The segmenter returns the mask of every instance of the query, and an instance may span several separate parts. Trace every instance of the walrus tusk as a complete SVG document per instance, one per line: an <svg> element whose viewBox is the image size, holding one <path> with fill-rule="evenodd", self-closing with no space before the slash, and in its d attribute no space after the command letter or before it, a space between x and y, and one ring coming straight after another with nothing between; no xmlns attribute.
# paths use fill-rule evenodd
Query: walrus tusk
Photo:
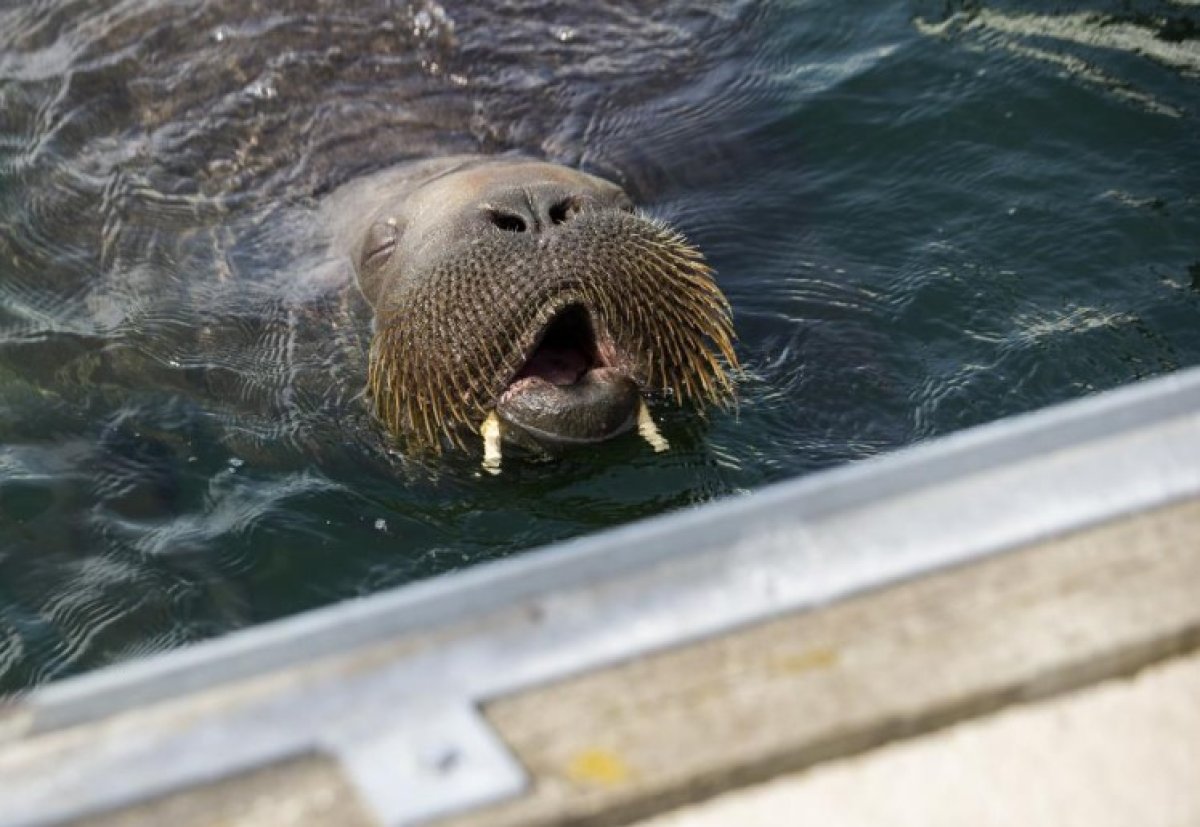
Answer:
<svg viewBox="0 0 1200 827"><path fill-rule="evenodd" d="M637 422L638 432L651 446L656 453L660 453L669 449L669 442L662 436L652 418L649 409L644 400L640 400L639 404Z"/></svg>
<svg viewBox="0 0 1200 827"><path fill-rule="evenodd" d="M499 474L502 456L501 443L501 427L500 420L496 412L491 411L480 427L480 432L484 442L484 457L482 463L484 469L493 474Z"/></svg>

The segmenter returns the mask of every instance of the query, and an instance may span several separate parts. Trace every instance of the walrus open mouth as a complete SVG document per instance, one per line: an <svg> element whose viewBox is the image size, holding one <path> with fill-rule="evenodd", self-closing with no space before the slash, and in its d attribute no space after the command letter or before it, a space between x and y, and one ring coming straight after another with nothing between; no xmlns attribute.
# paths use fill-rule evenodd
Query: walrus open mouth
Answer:
<svg viewBox="0 0 1200 827"><path fill-rule="evenodd" d="M535 340L531 352L502 392L495 409L501 419L543 447L601 441L631 428L635 420L641 395L637 384L617 366L617 352L612 342L597 336L596 326L586 308L579 304L571 304L554 315ZM515 436L508 427L509 437Z"/></svg>
<svg viewBox="0 0 1200 827"><path fill-rule="evenodd" d="M542 379L557 386L569 386L574 384L589 370L610 365L600 351L593 323L585 308L578 304L572 304L555 315L536 340L532 352L517 372L505 393L510 394L516 386L528 379Z"/></svg>

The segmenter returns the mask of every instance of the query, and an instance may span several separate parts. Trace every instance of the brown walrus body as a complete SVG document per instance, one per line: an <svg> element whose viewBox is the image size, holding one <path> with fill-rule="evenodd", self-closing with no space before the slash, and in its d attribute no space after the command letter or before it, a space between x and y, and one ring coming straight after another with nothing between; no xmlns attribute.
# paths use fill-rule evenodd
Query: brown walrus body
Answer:
<svg viewBox="0 0 1200 827"><path fill-rule="evenodd" d="M412 446L437 448L445 440L460 441L464 429L476 431L495 414L507 437L548 447L602 440L627 430L634 422L646 392L667 391L697 403L720 402L733 394L725 366L736 364L729 308L701 255L676 232L635 212L628 196L615 184L563 166L521 159L460 156L407 165L375 175L334 194L328 207L338 243L352 259L360 288L375 311L375 333L370 355L369 384L377 415L394 434Z"/></svg>

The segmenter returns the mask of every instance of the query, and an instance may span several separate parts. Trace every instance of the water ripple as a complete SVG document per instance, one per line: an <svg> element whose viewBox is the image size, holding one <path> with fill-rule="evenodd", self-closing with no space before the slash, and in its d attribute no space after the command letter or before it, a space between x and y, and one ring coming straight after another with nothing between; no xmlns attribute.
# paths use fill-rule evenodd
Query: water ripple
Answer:
<svg viewBox="0 0 1200 827"><path fill-rule="evenodd" d="M0 8L0 567L0 693L147 652L874 454L948 431L1200 362L1195 13L1180 3L1076 4L1071 12L1047 12L1034 4L769 2L460 0L32 0ZM620 180L648 212L681 228L706 252L733 304L742 363L739 405L703 418L663 405L656 411L673 451L652 456L634 436L547 462L516 460L495 480L471 456L407 457L381 434L362 398L372 314L317 222L322 196L349 178L413 157L475 151L524 153L579 166Z"/></svg>

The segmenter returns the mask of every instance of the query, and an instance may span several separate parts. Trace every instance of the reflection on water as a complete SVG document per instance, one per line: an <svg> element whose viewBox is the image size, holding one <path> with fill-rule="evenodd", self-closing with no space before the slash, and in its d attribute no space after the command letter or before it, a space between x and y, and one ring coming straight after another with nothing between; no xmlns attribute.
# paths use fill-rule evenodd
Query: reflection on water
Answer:
<svg viewBox="0 0 1200 827"><path fill-rule="evenodd" d="M1119 62L1131 55L1177 71L1180 78L1190 83L1200 80L1200 26L1194 13L1165 3L1158 9L1133 10L1128 6L1117 13L1092 10L1046 14L982 8L972 6L931 20L918 17L914 23L924 34L952 38L980 49L999 48L1061 69L1076 79L1101 86L1107 93L1157 114L1183 118L1188 109L1167 99L1176 90L1164 90L1163 98L1139 80L1137 72L1116 73L1102 67L1106 62Z"/></svg>
<svg viewBox="0 0 1200 827"><path fill-rule="evenodd" d="M0 692L9 690L855 459L981 422L1200 362L1200 143L1195 94L1200 50L1194 3L1090 3L1053 15L1033 4L685 2L348 2L344 0L45 0L0 8ZM410 158L465 151L523 152L618 179L652 212L680 225L710 256L734 305L745 372L738 411L709 418L663 410L671 452L654 456L633 437L545 463L511 464L499 479L480 477L474 457L449 456L438 468L420 467L390 449L360 404L369 314L314 222L322 195L353 176Z"/></svg>

